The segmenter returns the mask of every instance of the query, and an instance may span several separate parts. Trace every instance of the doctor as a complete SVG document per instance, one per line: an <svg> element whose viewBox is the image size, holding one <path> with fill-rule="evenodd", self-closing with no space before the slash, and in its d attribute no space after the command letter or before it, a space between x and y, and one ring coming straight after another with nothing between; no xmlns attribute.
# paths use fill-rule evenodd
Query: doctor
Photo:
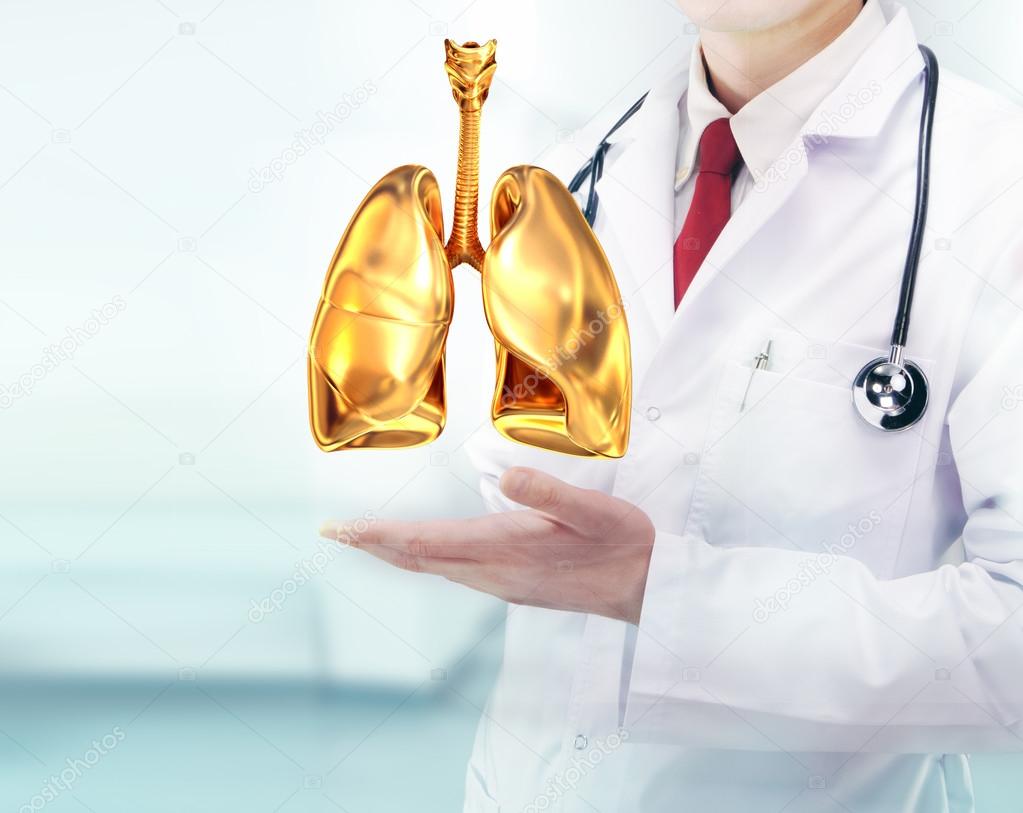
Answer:
<svg viewBox="0 0 1023 813"><path fill-rule="evenodd" d="M486 429L471 442L490 516L441 522L379 522L355 546L403 568L442 575L509 600L504 666L483 715L467 777L466 811L972 811L969 751L1023 751L1023 115L1007 102L943 70L934 133L928 229L917 283L909 355L930 378L930 405L922 420L906 431L887 434L863 422L851 404L850 383L863 363L886 352L912 216L924 65L907 12L888 0L680 0L701 34L690 61L652 91L639 112L614 134L601 181L595 228L620 282L632 337L635 389L630 451L621 461L578 460L512 444Z"/></svg>

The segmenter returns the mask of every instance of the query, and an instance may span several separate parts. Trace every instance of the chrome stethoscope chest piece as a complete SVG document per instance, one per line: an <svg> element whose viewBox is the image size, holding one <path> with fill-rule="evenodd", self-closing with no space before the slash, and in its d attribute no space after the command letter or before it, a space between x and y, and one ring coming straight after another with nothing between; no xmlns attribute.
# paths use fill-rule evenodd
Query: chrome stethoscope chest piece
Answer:
<svg viewBox="0 0 1023 813"><path fill-rule="evenodd" d="M858 372L853 384L853 398L856 409L868 424L885 431L899 431L909 428L923 416L928 402L928 381L922 370L911 361L894 362L888 357L881 356L870 361Z"/></svg>

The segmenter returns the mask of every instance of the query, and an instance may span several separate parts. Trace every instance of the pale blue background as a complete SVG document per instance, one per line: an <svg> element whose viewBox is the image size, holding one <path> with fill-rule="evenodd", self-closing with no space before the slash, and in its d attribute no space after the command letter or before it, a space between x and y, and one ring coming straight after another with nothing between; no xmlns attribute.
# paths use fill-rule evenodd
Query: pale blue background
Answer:
<svg viewBox="0 0 1023 813"><path fill-rule="evenodd" d="M370 2L215 0L0 1L0 388L28 372L49 346L119 296L125 309L0 415L0 810L17 810L48 777L119 725L125 739L47 808L57 811L449 811L457 809L471 736L500 655L502 606L443 582L398 573L344 550L267 618L254 621L250 609L317 551L315 529L323 517L469 515L482 509L463 443L485 425L493 359L473 271L457 270L457 310L448 352L450 421L438 443L407 452L321 455L310 441L306 419L303 351L323 272L349 214L375 178L397 164L419 161L434 169L451 205L457 120L441 67L443 37L500 39L498 77L484 116L483 188L510 164L541 160L553 144L575 145L575 131L592 119L611 120L691 45L694 33L669 0L605 3L580 0L374 0ZM1022 11L1013 0L909 3L921 35L951 68L1017 99L1023 98ZM980 811L1018 811L1023 757L976 758ZM375 90L306 155L284 160L291 141L368 82ZM282 176L259 189L252 174L278 162Z"/></svg>

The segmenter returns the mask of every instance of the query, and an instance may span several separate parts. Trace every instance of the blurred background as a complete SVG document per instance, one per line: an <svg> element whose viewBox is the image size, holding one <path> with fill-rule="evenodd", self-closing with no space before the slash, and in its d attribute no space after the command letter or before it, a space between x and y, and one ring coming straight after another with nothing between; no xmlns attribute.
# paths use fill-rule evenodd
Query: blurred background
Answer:
<svg viewBox="0 0 1023 813"><path fill-rule="evenodd" d="M0 1L0 566L0 810L114 811L451 811L460 809L464 763L500 655L504 606L443 581L401 574L357 553L319 544L315 531L323 518L469 516L483 509L463 445L474 432L486 432L493 359L475 271L456 270L456 315L448 347L449 424L438 442L416 450L323 455L313 445L307 425L304 357L307 335L328 261L351 212L378 176L401 163L424 163L438 175L451 219L458 117L442 68L444 39L499 39L499 72L483 116L482 198L501 170L516 163L539 162L564 175L582 160L606 125L689 50L696 33L669 0L599 3L576 0L291 0ZM920 37L937 51L944 65L1019 101L1023 96L1023 10L1014 0L910 1ZM1023 757L976 758L980 810L1017 811Z"/></svg>

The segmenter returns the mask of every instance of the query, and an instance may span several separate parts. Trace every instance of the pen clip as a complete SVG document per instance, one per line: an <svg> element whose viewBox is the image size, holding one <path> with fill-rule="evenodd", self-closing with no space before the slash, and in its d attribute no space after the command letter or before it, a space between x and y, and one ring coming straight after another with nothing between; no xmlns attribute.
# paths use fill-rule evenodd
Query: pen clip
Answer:
<svg viewBox="0 0 1023 813"><path fill-rule="evenodd" d="M754 358L747 383L739 409L740 412L745 411L746 404L756 371L767 369L772 345L772 341L768 339L763 348Z"/></svg>

